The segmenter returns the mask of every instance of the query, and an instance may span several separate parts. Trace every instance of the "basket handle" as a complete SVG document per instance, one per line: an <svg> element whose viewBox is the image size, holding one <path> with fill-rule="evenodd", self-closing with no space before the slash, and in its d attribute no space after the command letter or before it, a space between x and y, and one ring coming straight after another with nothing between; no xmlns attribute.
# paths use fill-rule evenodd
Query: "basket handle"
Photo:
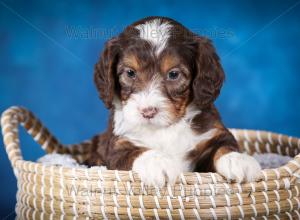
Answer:
<svg viewBox="0 0 300 220"><path fill-rule="evenodd" d="M39 143L44 150L48 153L56 152L59 153L73 153L74 149L67 147L63 145L49 132L47 128L43 126L39 119L36 118L31 112L26 109L21 107L14 106L4 111L1 117L1 125L5 148L12 166L15 167L18 160L23 160L23 158L20 147L19 134L18 126L21 125L25 128L28 133L32 136L35 141Z"/></svg>

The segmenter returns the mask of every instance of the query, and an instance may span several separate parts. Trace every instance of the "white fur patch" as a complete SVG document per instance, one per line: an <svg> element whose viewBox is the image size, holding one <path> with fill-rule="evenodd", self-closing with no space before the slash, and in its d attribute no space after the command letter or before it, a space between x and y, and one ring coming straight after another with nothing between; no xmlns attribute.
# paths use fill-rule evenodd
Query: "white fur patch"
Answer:
<svg viewBox="0 0 300 220"><path fill-rule="evenodd" d="M199 143L203 141L208 140L213 137L217 130L218 129L212 129L202 134L196 134L191 128L190 122L193 117L201 112L190 106L189 106L186 113L184 117L179 120L179 121L167 126L162 126L154 124L149 125L144 123L140 118L136 119L136 118L139 113L135 114L128 111L129 116L126 116L127 112L126 110L122 111L122 109L116 109L114 117L114 135L125 137L133 143L138 146L145 147L153 149L164 152L171 155L179 156L183 157L185 153L192 149ZM135 111L133 108L131 111Z"/></svg>
<svg viewBox="0 0 300 220"><path fill-rule="evenodd" d="M252 182L250 181L255 181L258 176L260 173L261 169L260 165L255 158L245 154L235 152L231 152L231 153L226 154L219 159L216 163L216 171L222 175L227 179L230 180L234 180L239 183L243 181Z"/></svg>
<svg viewBox="0 0 300 220"><path fill-rule="evenodd" d="M182 161L178 161L178 158L169 155L155 150L150 150L145 152L134 161L133 165L132 170L138 173L142 181L147 185L154 185L160 187L164 186L166 182L173 184L175 183L176 179L182 171L187 169L186 164L182 163Z"/></svg>
<svg viewBox="0 0 300 220"><path fill-rule="evenodd" d="M170 36L169 32L172 27L171 23L166 22L162 22L162 20L160 19L154 19L152 20L147 22L143 24L138 25L134 28L137 28L140 32L140 37L150 42L155 46L157 55L165 48L168 40Z"/></svg>

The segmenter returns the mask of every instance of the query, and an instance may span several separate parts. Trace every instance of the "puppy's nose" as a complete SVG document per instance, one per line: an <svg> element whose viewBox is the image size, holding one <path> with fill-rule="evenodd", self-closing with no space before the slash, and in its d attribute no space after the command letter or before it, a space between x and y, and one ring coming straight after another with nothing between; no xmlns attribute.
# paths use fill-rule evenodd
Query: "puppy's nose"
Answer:
<svg viewBox="0 0 300 220"><path fill-rule="evenodd" d="M141 113L144 118L149 119L153 118L157 113L158 111L158 109L154 107L149 107L141 109Z"/></svg>

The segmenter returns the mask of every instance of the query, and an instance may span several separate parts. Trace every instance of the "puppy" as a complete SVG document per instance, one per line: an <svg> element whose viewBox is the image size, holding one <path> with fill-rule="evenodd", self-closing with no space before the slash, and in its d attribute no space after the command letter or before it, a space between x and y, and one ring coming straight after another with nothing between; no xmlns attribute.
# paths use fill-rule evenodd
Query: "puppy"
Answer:
<svg viewBox="0 0 300 220"><path fill-rule="evenodd" d="M90 155L86 163L90 165L106 165L108 169L133 170L139 174L143 182L149 185L163 186L167 182L174 183L179 174L186 171L209 172L218 172L226 178L237 182L254 180L261 168L254 158L237 152L239 148L234 137L224 126L214 103L220 92L224 79L224 72L211 41L206 38L196 35L179 23L171 19L163 17L149 17L136 22L129 26L118 36L108 41L95 68L94 79L101 98L110 112L110 118L108 128L105 133L94 137Z"/></svg>

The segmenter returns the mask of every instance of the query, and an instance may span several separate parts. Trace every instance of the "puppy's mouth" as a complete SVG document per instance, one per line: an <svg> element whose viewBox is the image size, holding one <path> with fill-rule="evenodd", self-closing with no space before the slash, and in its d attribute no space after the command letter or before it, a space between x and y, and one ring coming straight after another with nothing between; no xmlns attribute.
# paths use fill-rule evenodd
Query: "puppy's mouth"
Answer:
<svg viewBox="0 0 300 220"><path fill-rule="evenodd" d="M143 118L142 121L143 124L145 125L152 126L156 126L157 122L156 124L155 121L153 118L147 119Z"/></svg>

